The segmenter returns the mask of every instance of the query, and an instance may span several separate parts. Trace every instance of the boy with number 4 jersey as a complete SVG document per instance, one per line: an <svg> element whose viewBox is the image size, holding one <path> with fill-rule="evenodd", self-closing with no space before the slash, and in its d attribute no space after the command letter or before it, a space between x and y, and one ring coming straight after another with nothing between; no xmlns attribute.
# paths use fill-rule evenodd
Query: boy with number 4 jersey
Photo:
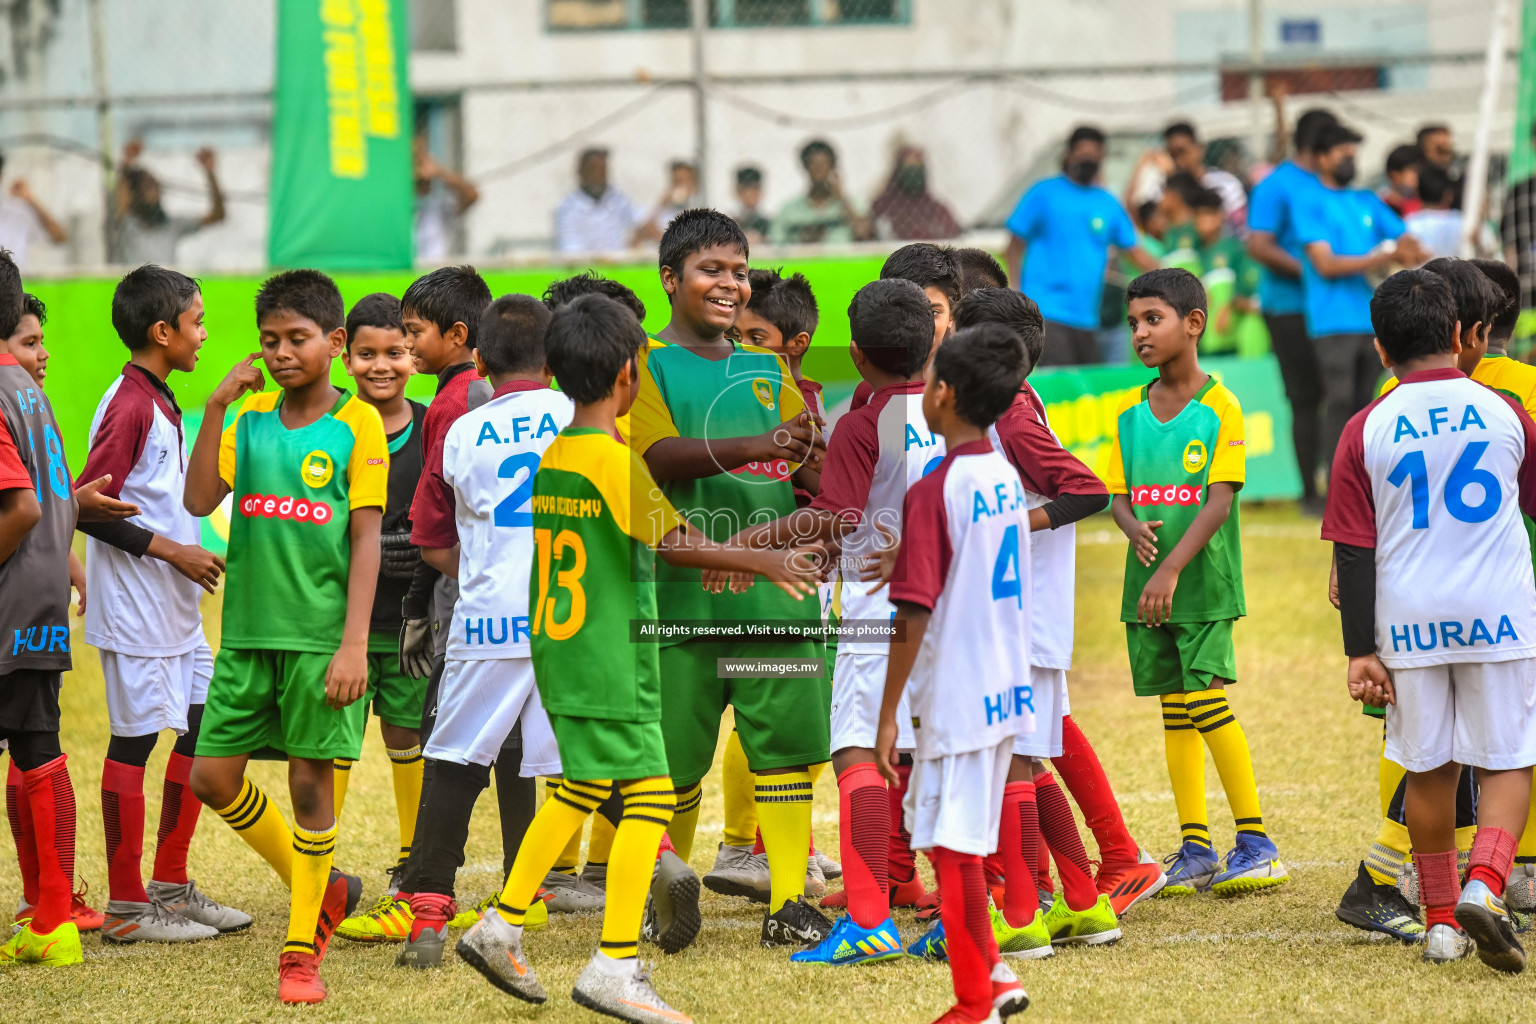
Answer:
<svg viewBox="0 0 1536 1024"><path fill-rule="evenodd" d="M1400 385L1349 420L1335 456L1322 532L1335 546L1350 694L1357 700L1386 709L1386 756L1407 769L1407 824L1426 914L1425 961L1446 962L1469 954L1473 941L1482 962L1501 972L1520 973L1526 958L1501 897L1527 822L1536 742L1536 595L1522 513L1536 512L1536 426L1516 400L1471 381L1457 367L1456 301L1444 277L1421 270L1399 272L1381 285L1371 300L1371 318L1382 363L1396 373ZM1455 837L1456 788L1463 764L1478 768L1477 830L1464 885L1458 871Z"/></svg>
<svg viewBox="0 0 1536 1024"><path fill-rule="evenodd" d="M901 697L907 692L916 751L903 809L915 848L928 851L938 876L942 918L908 952L949 960L957 1001L937 1024L983 1024L1019 1012L1029 1005L1023 988L1000 958L989 918L989 899L982 859L997 849L1004 792L1016 740L1035 729L1028 664L1032 591L1027 500L1018 474L993 447L986 431L1013 401L1027 369L1023 343L1011 330L990 324L963 331L944 341L929 368L921 405L929 430L944 437L946 456L910 489L904 503L901 542L890 578L890 599L897 606L875 747L878 770L894 785Z"/></svg>
<svg viewBox="0 0 1536 1024"><path fill-rule="evenodd" d="M1245 614L1237 494L1244 481L1244 436L1241 410L1234 396L1198 367L1197 347L1206 325L1206 296L1198 279L1181 269L1160 269L1135 278L1128 290L1128 316L1136 352L1145 366L1158 368L1158 379L1126 397L1117 416L1108 471L1114 521L1129 538L1122 605L1134 691L1139 696L1158 696L1162 706L1166 755L1182 832L1182 849L1169 857L1165 894L1183 894L1211 890L1224 896L1269 888L1289 880L1264 829L1246 736L1226 700L1225 687L1237 678L1232 633L1235 620ZM1214 758L1237 825L1236 843L1224 868L1213 852L1207 820L1202 739Z"/></svg>

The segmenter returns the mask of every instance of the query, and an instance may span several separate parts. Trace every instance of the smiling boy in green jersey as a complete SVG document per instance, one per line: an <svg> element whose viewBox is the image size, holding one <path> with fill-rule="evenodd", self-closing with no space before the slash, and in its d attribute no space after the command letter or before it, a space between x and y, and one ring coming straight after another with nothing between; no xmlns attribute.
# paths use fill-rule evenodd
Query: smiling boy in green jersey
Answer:
<svg viewBox="0 0 1536 1024"><path fill-rule="evenodd" d="M334 281L316 270L294 270L269 277L255 297L261 351L239 362L213 393L188 463L184 502L191 514L204 517L233 495L221 645L209 690L191 781L192 789L272 865L291 891L290 917L279 965L279 999L286 1003L316 1003L327 997L317 971L335 927L355 906L362 882L331 868L336 839L332 759L359 757L366 721L368 632L380 557L380 525L386 498L389 459L382 420L375 408L330 384L330 367L346 346L345 307ZM295 828L244 773L249 759L273 752L286 757ZM265 392L258 357L281 390ZM223 426L227 409L250 390L229 427Z"/></svg>
<svg viewBox="0 0 1536 1024"><path fill-rule="evenodd" d="M1237 495L1245 476L1243 418L1236 397L1198 367L1197 348L1206 326L1206 296L1200 281L1186 270L1169 268L1142 274L1128 287L1128 317L1136 353L1144 365L1157 368L1159 378L1126 397L1117 415L1107 476L1113 518L1132 543L1127 554L1122 607L1135 694L1160 697L1168 769L1181 822L1182 843L1168 870L1165 892L1181 895L1210 889L1223 896L1277 886L1289 880L1264 829L1246 736L1226 700L1225 687L1236 678L1232 624L1245 614ZM1214 758L1238 828L1236 842L1224 869L1213 853L1207 821L1202 738Z"/></svg>
<svg viewBox="0 0 1536 1024"><path fill-rule="evenodd" d="M682 212L668 227L659 245L659 273L671 306L671 321L658 337L668 344L648 351L628 439L682 516L712 539L724 540L749 524L781 518L795 510L794 483L812 476L802 465L825 449L785 362L767 350L734 342L724 335L750 297L747 240L734 221L715 210L701 209ZM804 898L813 783L808 767L829 759L830 723L824 687L818 678L718 678L718 658L814 658L819 611L765 586L718 594L702 587L698 570L659 569L656 600L663 623L712 621L728 628L783 624L807 638L790 640L662 638L663 726L679 807L668 833L686 861L698 818L699 783L711 766L724 710L732 706L738 733L756 781L755 799L771 877L771 897L761 936L765 944L814 943L823 938L832 924ZM659 407L667 418L651 418Z"/></svg>

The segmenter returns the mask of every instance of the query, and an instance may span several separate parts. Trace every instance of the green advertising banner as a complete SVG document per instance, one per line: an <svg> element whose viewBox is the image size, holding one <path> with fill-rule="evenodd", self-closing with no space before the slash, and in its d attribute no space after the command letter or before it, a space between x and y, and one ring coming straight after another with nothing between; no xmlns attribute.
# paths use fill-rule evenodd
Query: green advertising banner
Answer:
<svg viewBox="0 0 1536 1024"><path fill-rule="evenodd" d="M408 41L407 0L279 0L269 223L268 262L275 267L309 266L330 269L385 270L411 267L413 210L411 103L407 71Z"/></svg>
<svg viewBox="0 0 1536 1024"><path fill-rule="evenodd" d="M1514 130L1506 179L1509 183L1519 181L1536 173L1536 153L1531 142L1533 120L1536 116L1536 0L1523 0L1519 31L1520 55L1516 94L1516 112Z"/></svg>

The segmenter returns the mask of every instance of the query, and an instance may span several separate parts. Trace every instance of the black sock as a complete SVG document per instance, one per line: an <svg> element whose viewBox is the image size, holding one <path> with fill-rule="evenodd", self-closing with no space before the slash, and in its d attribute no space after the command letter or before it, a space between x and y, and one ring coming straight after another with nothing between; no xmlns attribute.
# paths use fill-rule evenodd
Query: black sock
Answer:
<svg viewBox="0 0 1536 1024"><path fill-rule="evenodd" d="M402 879L401 890L414 894L424 892L453 896L457 870L463 865L469 826L476 800L489 783L489 769L479 765L427 760L428 774L424 774L423 798L418 815L413 847L407 863L408 882Z"/></svg>
<svg viewBox="0 0 1536 1024"><path fill-rule="evenodd" d="M520 723L512 731L502 748L494 766L503 851L503 878L509 875L519 849L537 810L537 779L520 777L521 759L521 733Z"/></svg>

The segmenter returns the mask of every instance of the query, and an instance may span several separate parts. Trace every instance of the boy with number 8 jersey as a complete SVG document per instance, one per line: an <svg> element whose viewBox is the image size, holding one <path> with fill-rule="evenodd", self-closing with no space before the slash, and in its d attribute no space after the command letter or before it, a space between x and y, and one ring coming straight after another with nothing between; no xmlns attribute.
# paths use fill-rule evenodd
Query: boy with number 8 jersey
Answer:
<svg viewBox="0 0 1536 1024"><path fill-rule="evenodd" d="M1452 290L1443 277L1421 270L1400 272L1381 285L1371 300L1371 316L1381 363L1395 372L1400 385L1348 421L1334 459L1322 535L1334 543L1350 694L1369 705L1386 707L1386 757L1407 769L1406 821L1426 912L1425 961L1446 962L1469 954L1473 940L1480 960L1499 971L1519 973L1526 958L1501 898L1528 815L1536 738L1536 595L1522 513L1536 512L1536 426L1515 399L1476 383L1458 369L1457 310ZM1476 831L1464 886L1458 872L1455 836L1456 790L1462 764L1476 767L1480 785Z"/></svg>
<svg viewBox="0 0 1536 1024"><path fill-rule="evenodd" d="M1237 677L1231 630L1236 619L1245 614L1237 494L1244 481L1244 434L1241 410L1235 397L1198 366L1197 347L1206 325L1206 295L1198 279L1181 269L1160 269L1135 278L1128 290L1128 316L1136 352L1145 366L1158 368L1158 379L1127 396L1117 415L1107 478L1115 521L1129 539L1122 604L1134 691L1139 696L1158 696L1162 705L1165 748L1182 837L1181 849L1171 857L1164 892L1177 895L1209 890L1228 895L1278 886L1289 879L1265 832L1246 737L1226 700L1225 687ZM1236 842L1224 868L1213 852L1207 820L1202 739L1214 758L1237 826Z"/></svg>

